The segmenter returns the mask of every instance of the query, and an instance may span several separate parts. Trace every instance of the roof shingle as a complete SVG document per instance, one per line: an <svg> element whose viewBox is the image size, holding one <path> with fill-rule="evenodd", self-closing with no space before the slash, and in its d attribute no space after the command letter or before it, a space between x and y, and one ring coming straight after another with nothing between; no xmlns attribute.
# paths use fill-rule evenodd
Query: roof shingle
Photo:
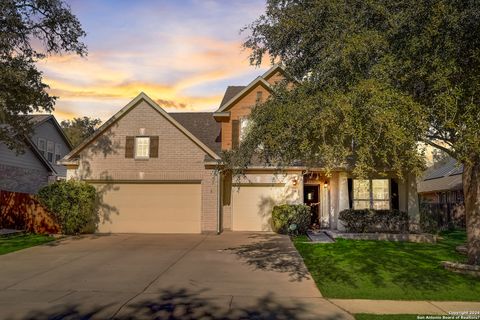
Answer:
<svg viewBox="0 0 480 320"><path fill-rule="evenodd" d="M221 148L221 142L220 138L221 124L216 122L213 117L213 113L209 112L186 112L182 113L168 113L172 117L208 147L217 154L220 154Z"/></svg>
<svg viewBox="0 0 480 320"><path fill-rule="evenodd" d="M246 86L228 86L226 90L223 98L221 102L220 107L222 106L234 97L243 90Z"/></svg>

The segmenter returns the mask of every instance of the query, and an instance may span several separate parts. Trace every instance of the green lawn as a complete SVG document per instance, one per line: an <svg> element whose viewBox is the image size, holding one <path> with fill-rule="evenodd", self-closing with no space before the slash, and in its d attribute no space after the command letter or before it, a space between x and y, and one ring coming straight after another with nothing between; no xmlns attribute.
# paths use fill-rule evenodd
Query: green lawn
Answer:
<svg viewBox="0 0 480 320"><path fill-rule="evenodd" d="M54 238L46 235L28 234L19 235L4 237L0 237L0 255L8 253L30 247L38 245L52 241Z"/></svg>
<svg viewBox="0 0 480 320"><path fill-rule="evenodd" d="M358 320L417 320L417 315L410 314L406 314L386 315L366 314L355 314L355 319Z"/></svg>
<svg viewBox="0 0 480 320"><path fill-rule="evenodd" d="M456 231L441 235L444 239L435 244L379 241L360 241L337 239L337 242L329 244L316 244L306 243L306 237L299 237L294 239L294 243L297 249L303 257L307 266L322 294L329 298L354 298L377 299L412 300L447 300L480 301L480 279L464 275L456 274L446 270L439 263L444 260L453 261L464 261L466 257L455 252L455 246L465 242L467 237L464 232Z"/></svg>

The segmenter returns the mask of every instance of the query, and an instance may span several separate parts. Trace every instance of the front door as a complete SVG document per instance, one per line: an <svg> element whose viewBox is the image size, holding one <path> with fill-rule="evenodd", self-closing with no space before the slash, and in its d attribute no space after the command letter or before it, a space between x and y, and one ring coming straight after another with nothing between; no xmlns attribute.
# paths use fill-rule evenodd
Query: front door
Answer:
<svg viewBox="0 0 480 320"><path fill-rule="evenodd" d="M314 185L310 186L305 184L304 189L304 203L309 206L311 207L312 216L311 217L311 227L314 228L318 228L320 227L319 222L319 187L318 185Z"/></svg>

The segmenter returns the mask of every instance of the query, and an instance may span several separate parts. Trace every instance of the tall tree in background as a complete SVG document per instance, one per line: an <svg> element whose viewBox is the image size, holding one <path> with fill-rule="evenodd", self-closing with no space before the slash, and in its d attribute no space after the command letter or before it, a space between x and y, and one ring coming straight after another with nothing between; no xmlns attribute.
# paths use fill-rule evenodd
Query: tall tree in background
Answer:
<svg viewBox="0 0 480 320"><path fill-rule="evenodd" d="M99 118L94 119L87 117L81 118L75 118L72 120L66 120L62 121L60 125L74 147L78 146L82 141L86 139L93 134L95 130L99 127L102 122Z"/></svg>
<svg viewBox="0 0 480 320"><path fill-rule="evenodd" d="M42 73L36 68L35 62L49 55L64 52L72 52L82 56L87 55L87 49L80 39L86 35L77 19L72 13L69 6L63 0L0 0L0 125L0 142L4 142L10 149L22 151L24 136L31 134L33 124L25 119L24 115L34 112L49 112L53 111L56 98L47 93L48 86L42 80Z"/></svg>
<svg viewBox="0 0 480 320"><path fill-rule="evenodd" d="M422 156L418 151L418 141L424 142L441 150L458 160L464 167L463 182L467 223L469 263L480 265L480 4L474 0L404 0L400 1L364 0L331 1L323 0L268 0L265 13L246 28L249 34L244 46L252 50L251 64L260 64L266 54L274 61L282 61L291 75L302 80L301 84L292 90L279 87L269 101L253 110L251 126L240 148L225 155L227 166L243 168L258 156L280 167L299 160L308 165L322 164L328 170L343 164L351 164L357 176L371 176L392 168L400 178L411 172L419 173L423 166Z"/></svg>

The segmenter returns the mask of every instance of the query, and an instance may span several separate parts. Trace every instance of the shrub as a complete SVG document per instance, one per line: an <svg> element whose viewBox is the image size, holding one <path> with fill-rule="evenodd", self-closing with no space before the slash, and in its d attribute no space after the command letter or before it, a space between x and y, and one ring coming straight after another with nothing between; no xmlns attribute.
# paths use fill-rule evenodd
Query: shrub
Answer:
<svg viewBox="0 0 480 320"><path fill-rule="evenodd" d="M408 232L409 228L409 218L407 213L397 210L373 210L369 209L359 210L347 209L339 212L339 218L344 224L347 232L357 233L374 232L384 232L401 233Z"/></svg>
<svg viewBox="0 0 480 320"><path fill-rule="evenodd" d="M38 194L39 201L53 214L56 221L60 226L64 234L75 234L94 231L97 220L96 190L93 186L81 181L69 180L67 181L58 181L42 188Z"/></svg>
<svg viewBox="0 0 480 320"><path fill-rule="evenodd" d="M310 207L302 204L295 205L283 204L284 205L274 206L272 213L272 223L273 231L283 234L295 235L302 234L306 233L311 221L311 214Z"/></svg>

